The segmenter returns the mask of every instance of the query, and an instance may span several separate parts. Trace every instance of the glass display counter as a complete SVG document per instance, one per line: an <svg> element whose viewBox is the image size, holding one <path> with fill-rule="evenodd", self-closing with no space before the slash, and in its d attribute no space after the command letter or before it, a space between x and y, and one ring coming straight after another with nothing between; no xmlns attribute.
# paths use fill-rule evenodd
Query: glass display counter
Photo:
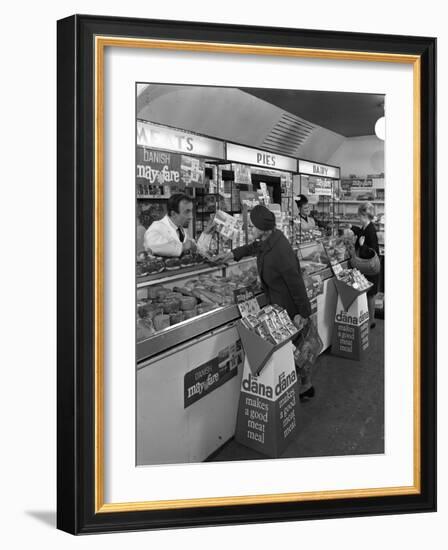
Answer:
<svg viewBox="0 0 448 550"><path fill-rule="evenodd" d="M299 245L297 252L303 275L305 285L319 333L323 343L323 350L330 346L337 298L337 294L333 282L334 275L333 270L338 265L342 269L348 267L349 254L343 238L337 237L325 237L315 241Z"/></svg>
<svg viewBox="0 0 448 550"><path fill-rule="evenodd" d="M261 292L257 272L255 258L246 258L237 263L233 262L226 266L215 266L204 263L145 276L137 279L137 360L141 361L226 324L239 318L239 312L235 302L235 290L248 289L263 303L264 297Z"/></svg>

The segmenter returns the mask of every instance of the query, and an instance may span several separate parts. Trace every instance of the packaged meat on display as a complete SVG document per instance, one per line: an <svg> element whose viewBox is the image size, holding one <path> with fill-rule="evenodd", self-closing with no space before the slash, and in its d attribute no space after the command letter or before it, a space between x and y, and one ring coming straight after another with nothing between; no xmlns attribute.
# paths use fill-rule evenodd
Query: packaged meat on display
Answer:
<svg viewBox="0 0 448 550"><path fill-rule="evenodd" d="M357 290L361 291L369 289L372 285L366 278L363 274L359 272L356 268L352 269L346 268L348 269L342 269L337 276L338 279L344 282L348 285Z"/></svg>
<svg viewBox="0 0 448 550"><path fill-rule="evenodd" d="M163 284L154 284L146 288L146 298L140 298L137 304L137 335L138 341L149 337L159 331L219 308L229 306L235 303L234 291L242 289L246 289L255 295L260 293L260 289L256 266L245 269L239 269L225 277L216 275L204 274L189 280L171 283L172 287L168 287L168 281Z"/></svg>
<svg viewBox="0 0 448 550"><path fill-rule="evenodd" d="M196 265L204 264L205 259L201 254L187 252L179 258L165 258L149 254L145 252L139 252L137 259L136 273L137 277L142 277L167 271L173 271L185 267L190 267Z"/></svg>

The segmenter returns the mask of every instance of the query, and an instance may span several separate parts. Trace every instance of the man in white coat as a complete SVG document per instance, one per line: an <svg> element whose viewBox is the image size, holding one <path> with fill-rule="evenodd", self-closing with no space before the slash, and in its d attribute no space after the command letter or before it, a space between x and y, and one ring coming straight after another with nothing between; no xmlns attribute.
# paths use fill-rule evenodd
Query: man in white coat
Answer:
<svg viewBox="0 0 448 550"><path fill-rule="evenodd" d="M145 250L156 255L167 257L180 257L182 253L192 249L193 253L196 249L196 244L194 240L190 238L185 230L189 225L192 219L193 211L193 199L187 195L182 193L173 194L168 200L167 205L167 213L160 221L154 221L146 231L144 237L144 246Z"/></svg>

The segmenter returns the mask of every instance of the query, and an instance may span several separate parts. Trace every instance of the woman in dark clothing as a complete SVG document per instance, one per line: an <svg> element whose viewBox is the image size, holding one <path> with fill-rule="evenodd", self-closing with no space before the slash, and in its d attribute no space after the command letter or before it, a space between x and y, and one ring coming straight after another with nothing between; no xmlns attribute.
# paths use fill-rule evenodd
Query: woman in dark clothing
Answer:
<svg viewBox="0 0 448 550"><path fill-rule="evenodd" d="M368 202L360 205L358 209L358 214L362 227L350 226L356 237L355 246L355 250L358 256L362 258L370 258L373 250L379 256L379 250L378 239L376 229L373 223L374 215L374 208L372 204ZM370 320L370 327L374 328L376 324L374 320L375 308L375 298L378 291L378 286L380 274L375 275L366 275L366 279L374 285L367 291L367 296Z"/></svg>
<svg viewBox="0 0 448 550"><path fill-rule="evenodd" d="M233 259L237 261L246 256L257 256L257 267L263 290L270 304L276 304L286 309L290 317L298 328L302 328L307 318L311 315L311 309L298 259L289 242L282 232L275 228L275 215L264 206L258 205L250 212L250 219L255 228L256 239L253 243L236 248L220 257L223 262ZM314 389L309 381L306 386L301 388L301 393L308 393L307 397L313 397Z"/></svg>

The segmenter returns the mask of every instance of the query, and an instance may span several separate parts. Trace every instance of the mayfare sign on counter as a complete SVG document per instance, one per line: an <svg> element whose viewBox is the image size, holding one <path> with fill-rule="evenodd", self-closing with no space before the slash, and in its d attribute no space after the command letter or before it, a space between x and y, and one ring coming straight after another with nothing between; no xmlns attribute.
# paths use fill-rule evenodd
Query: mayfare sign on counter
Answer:
<svg viewBox="0 0 448 550"><path fill-rule="evenodd" d="M244 354L240 340L237 340L234 344L221 349L216 357L185 374L184 379L184 407L185 409L212 392L237 375L239 366L243 363Z"/></svg>
<svg viewBox="0 0 448 550"><path fill-rule="evenodd" d="M340 178L340 169L336 167L329 166L311 162L302 160L298 160L298 172L302 174L338 179Z"/></svg>
<svg viewBox="0 0 448 550"><path fill-rule="evenodd" d="M137 121L137 146L159 149L209 158L224 159L224 144L220 141L204 137L179 130L160 126L146 121Z"/></svg>
<svg viewBox="0 0 448 550"><path fill-rule="evenodd" d="M229 162L234 162L280 170L295 172L297 171L297 163L296 159L265 151L251 148L234 144L228 143L226 147L227 149L226 157Z"/></svg>

